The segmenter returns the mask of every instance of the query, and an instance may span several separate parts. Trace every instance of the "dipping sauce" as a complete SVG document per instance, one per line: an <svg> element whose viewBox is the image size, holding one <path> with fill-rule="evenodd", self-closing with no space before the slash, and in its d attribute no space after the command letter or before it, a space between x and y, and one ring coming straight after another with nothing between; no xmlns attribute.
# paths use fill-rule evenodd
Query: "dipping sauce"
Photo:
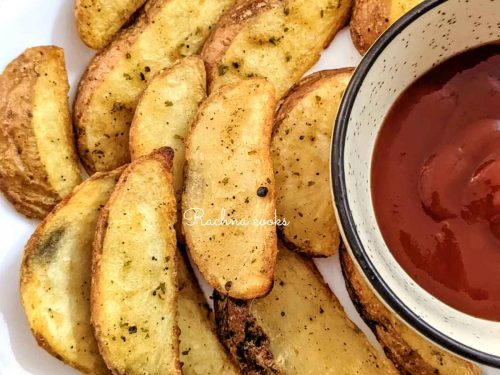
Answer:
<svg viewBox="0 0 500 375"><path fill-rule="evenodd" d="M390 111L381 129L375 148L372 169L372 195L376 217L386 244L402 267L420 286L445 303L461 311L484 319L500 321L500 45L487 45L456 56L437 66L413 83L400 97Z"/></svg>

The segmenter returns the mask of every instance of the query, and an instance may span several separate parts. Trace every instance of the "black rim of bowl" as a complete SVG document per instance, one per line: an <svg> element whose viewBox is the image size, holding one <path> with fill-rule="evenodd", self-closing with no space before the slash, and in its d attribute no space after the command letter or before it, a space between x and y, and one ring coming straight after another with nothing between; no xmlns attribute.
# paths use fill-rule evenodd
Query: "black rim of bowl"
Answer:
<svg viewBox="0 0 500 375"><path fill-rule="evenodd" d="M345 92L337 117L331 153L332 166L331 170L335 203L345 237L350 248L358 263L374 288L390 307L407 322L422 334L439 345L473 361L500 368L500 357L485 353L465 345L453 339L437 330L423 320L413 312L398 298L381 277L368 257L361 241L355 229L355 225L347 199L347 192L344 174L344 146L349 119L358 91L370 69L386 46L404 29L423 14L444 3L449 0L427 0L415 7L397 21L384 33L368 51L357 68Z"/></svg>

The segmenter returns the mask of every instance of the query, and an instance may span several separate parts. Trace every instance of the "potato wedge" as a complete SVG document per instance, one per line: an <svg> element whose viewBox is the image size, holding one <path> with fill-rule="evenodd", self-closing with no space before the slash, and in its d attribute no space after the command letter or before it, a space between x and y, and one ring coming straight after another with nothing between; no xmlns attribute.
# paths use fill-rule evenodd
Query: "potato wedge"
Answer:
<svg viewBox="0 0 500 375"><path fill-rule="evenodd" d="M0 189L19 212L30 218L44 218L59 201L70 193L81 181L79 165L74 143L73 133L68 103L68 83L63 50L53 46L43 46L29 49L10 63L0 77Z"/></svg>
<svg viewBox="0 0 500 375"><path fill-rule="evenodd" d="M133 15L147 0L117 0L113 1L105 0L76 0L75 9L75 15L77 31L81 39L88 47L99 50L106 46L116 34L129 20Z"/></svg>
<svg viewBox="0 0 500 375"><path fill-rule="evenodd" d="M274 220L275 208L275 192L270 143L275 103L273 86L264 79L256 78L228 85L216 91L201 105L186 142L185 184L182 203L183 215L183 231L190 254L207 282L220 292L236 298L249 299L264 295L271 289L277 248L275 225L266 225L261 221Z"/></svg>
<svg viewBox="0 0 500 375"><path fill-rule="evenodd" d="M383 354L376 351L365 336L348 318L340 304L323 279L312 262L290 251L284 247L280 247L276 271L275 286L269 295L263 298L247 302L235 300L214 292L214 301L217 329L221 339L245 373L252 374L320 374L333 373L337 375L368 374L397 374L396 370Z"/></svg>
<svg viewBox="0 0 500 375"><path fill-rule="evenodd" d="M180 374L180 368L178 346L176 261L177 255L174 225L176 218L176 203L173 187L172 167L173 151L168 148L162 148L149 155L134 161L123 173L110 199L98 219L92 266L91 317L100 351L108 367L116 374Z"/></svg>
<svg viewBox="0 0 500 375"><path fill-rule="evenodd" d="M356 308L363 319L374 333L388 357L402 374L423 374L461 375L472 374L477 375L481 374L481 370L476 366L443 350L417 334L384 306L384 305L371 290L362 276L357 269L344 246L342 244L340 252L341 265L348 292Z"/></svg>
<svg viewBox="0 0 500 375"><path fill-rule="evenodd" d="M129 130L138 99L155 73L171 65L179 59L199 52L210 30L224 11L235 1L232 0L150 0L146 5L142 13L133 25L121 32L111 44L94 58L80 82L74 112L79 152L87 171L101 171L113 169L129 161Z"/></svg>
<svg viewBox="0 0 500 375"><path fill-rule="evenodd" d="M250 77L264 77L274 84L278 98L282 97L291 86L298 81L309 68L318 60L323 49L327 47L337 32L348 22L352 0L241 0L222 17L202 50L202 56L206 63L210 91L233 80Z"/></svg>
<svg viewBox="0 0 500 375"><path fill-rule="evenodd" d="M158 148L165 146L171 147L174 151L174 187L176 194L180 201L183 185L183 171L185 159L185 149L184 142L193 119L201 102L206 98L206 78L203 60L198 57L193 56L181 60L172 67L161 72L153 78L139 101L132 123L130 131L130 149L132 160L149 153Z"/></svg>
<svg viewBox="0 0 500 375"><path fill-rule="evenodd" d="M363 55L369 48L384 31L398 19L415 6L424 0L355 0L350 25L351 36L356 49Z"/></svg>
<svg viewBox="0 0 500 375"><path fill-rule="evenodd" d="M287 220L290 225L278 227L281 236L288 246L299 252L312 256L331 256L337 251L340 241L339 231L336 223L330 189L329 157L332 132L340 100L352 74L353 68L318 72L306 78L292 88L281 103L276 116L271 149L273 156L275 173L278 216Z"/></svg>
<svg viewBox="0 0 500 375"><path fill-rule="evenodd" d="M179 292L178 303L178 320L180 331L179 341L181 366L183 375L227 375L239 373L238 369L232 361L225 349L217 338L211 312L194 273L189 264L189 260L180 255L177 268Z"/></svg>
<svg viewBox="0 0 500 375"><path fill-rule="evenodd" d="M90 323L90 285L92 246L99 212L106 203L122 171L122 169L111 172L96 174L79 186L52 211L38 227L26 245L21 270L21 280L20 285L21 299L32 331L39 345L57 358L86 373L93 374L105 374L109 373L99 353Z"/></svg>

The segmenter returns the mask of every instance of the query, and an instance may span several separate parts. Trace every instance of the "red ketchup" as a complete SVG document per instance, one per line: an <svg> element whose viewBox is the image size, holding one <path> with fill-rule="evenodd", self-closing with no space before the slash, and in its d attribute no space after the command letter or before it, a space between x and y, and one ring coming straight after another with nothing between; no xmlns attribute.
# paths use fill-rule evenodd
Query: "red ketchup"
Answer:
<svg viewBox="0 0 500 375"><path fill-rule="evenodd" d="M420 286L445 303L465 313L484 319L500 321L500 44L483 46L456 56L437 66L413 83L400 97L390 111L381 129L375 148L372 169L372 197L377 220L386 244L402 267Z"/></svg>

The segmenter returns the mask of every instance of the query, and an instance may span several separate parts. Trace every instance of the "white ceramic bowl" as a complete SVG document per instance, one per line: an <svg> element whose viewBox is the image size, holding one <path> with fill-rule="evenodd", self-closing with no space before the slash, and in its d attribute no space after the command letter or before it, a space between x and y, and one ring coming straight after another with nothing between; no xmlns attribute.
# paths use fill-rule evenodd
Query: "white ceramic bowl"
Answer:
<svg viewBox="0 0 500 375"><path fill-rule="evenodd" d="M450 307L431 295L414 282L399 265L387 247L379 230L372 205L370 174L372 156L377 135L386 114L399 95L417 78L440 62L465 50L484 44L500 40L500 0L427 0L412 10L385 32L368 52L357 69L345 93L338 116L332 147L332 178L338 219L341 225L345 243L374 290L400 317L419 332L439 345L461 356L500 368L500 322L487 321L465 314ZM500 280L500 275L490 275Z"/></svg>

